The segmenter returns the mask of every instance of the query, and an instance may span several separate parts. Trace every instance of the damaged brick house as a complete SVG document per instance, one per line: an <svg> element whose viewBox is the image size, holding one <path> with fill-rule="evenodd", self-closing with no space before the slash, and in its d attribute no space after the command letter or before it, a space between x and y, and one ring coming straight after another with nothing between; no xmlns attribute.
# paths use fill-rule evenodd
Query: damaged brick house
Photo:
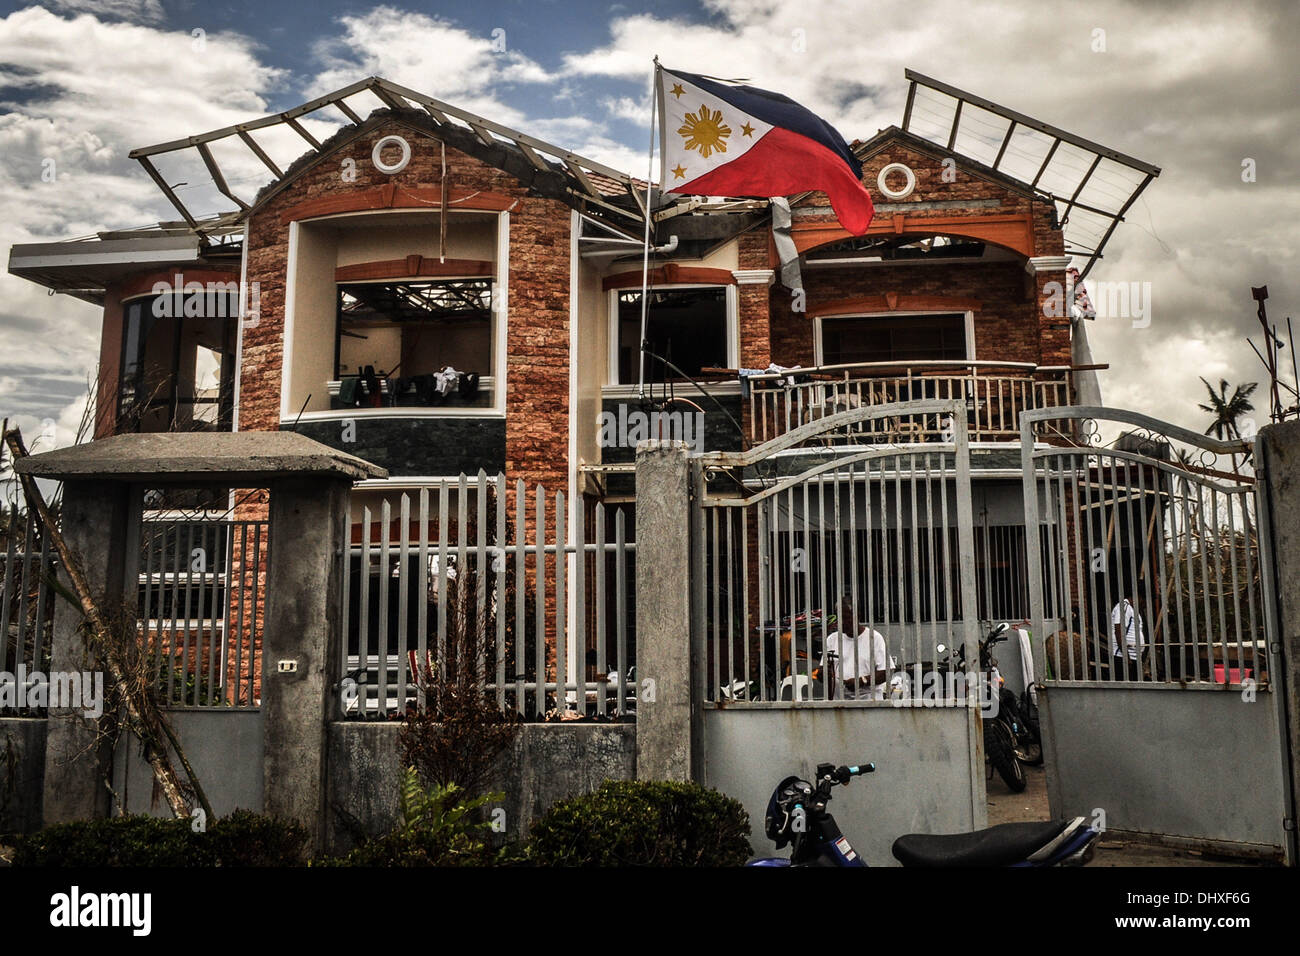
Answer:
<svg viewBox="0 0 1300 956"><path fill-rule="evenodd" d="M638 369L646 187L631 176L385 80L369 79L281 114L133 152L180 214L179 221L72 242L19 245L11 251L9 272L103 307L95 437L159 430L293 430L387 468L389 478L359 483L353 494L353 543L360 547L403 529L369 516L400 512L400 495L440 495L454 513L484 475L504 474L512 519L516 481L564 493L565 545L591 540L597 503L635 527L632 430L609 426L648 411L681 411L683 422L704 421L696 449L734 451L760 445L837 408L932 397L967 401L989 617L1026 617L1017 568L1019 410L1073 402L1096 385L1082 324L1071 315L1071 255L1093 262L1129 203L1159 170L912 72L904 123L852 144L878 212L866 236L848 236L820 193L790 197L791 223L776 223L769 202L650 193L649 359ZM597 640L569 606L568 672L586 667ZM1121 204L1090 195L1106 168L1136 175ZM895 423L889 441L924 443L943 424ZM332 113L348 122L323 140L303 123ZM782 285L782 248L797 251L799 289ZM1094 217L1090 241L1068 241L1067 225ZM1005 139L969 126L976 114L1005 125ZM926 130L942 102L952 126ZM258 520L256 502L239 499L238 517ZM267 184L250 196L233 187L249 179ZM204 216L200 196L229 211ZM158 515L179 514L180 504L159 501ZM1067 184L1059 164L1087 171ZM201 183L206 193L179 190L180 182ZM531 508L520 530L537 531ZM599 648L602 669L617 655Z"/></svg>

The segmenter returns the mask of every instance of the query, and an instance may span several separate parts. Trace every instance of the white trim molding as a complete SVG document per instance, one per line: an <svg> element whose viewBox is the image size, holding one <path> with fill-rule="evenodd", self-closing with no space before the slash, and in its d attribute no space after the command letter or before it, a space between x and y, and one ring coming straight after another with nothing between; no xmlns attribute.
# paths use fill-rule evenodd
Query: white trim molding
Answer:
<svg viewBox="0 0 1300 956"><path fill-rule="evenodd" d="M1069 267L1071 260L1070 256L1040 256L1027 259L1024 270L1031 275L1046 271L1063 271Z"/></svg>
<svg viewBox="0 0 1300 956"><path fill-rule="evenodd" d="M670 283L653 286L654 291L664 291L695 288L719 288L724 290L726 318L727 362L729 368L738 365L739 347L739 327L737 286L708 283ZM606 379L603 388L607 388L630 384L617 382L619 367L619 295L628 292L640 292L639 288L607 289L605 293L606 309L606 325L608 336L607 358L608 364ZM767 272L771 270L756 270Z"/></svg>
<svg viewBox="0 0 1300 956"><path fill-rule="evenodd" d="M759 284L770 286L774 284L776 274L774 269L753 269L749 270L731 270L738 285Z"/></svg>

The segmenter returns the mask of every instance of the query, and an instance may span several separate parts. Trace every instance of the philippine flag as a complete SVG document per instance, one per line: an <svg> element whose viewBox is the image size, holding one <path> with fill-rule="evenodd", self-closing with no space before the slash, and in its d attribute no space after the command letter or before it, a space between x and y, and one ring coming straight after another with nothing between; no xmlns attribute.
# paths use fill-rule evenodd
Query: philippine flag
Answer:
<svg viewBox="0 0 1300 956"><path fill-rule="evenodd" d="M767 198L817 189L827 194L840 225L856 236L866 232L875 213L871 198L861 182L861 166L839 133L821 118L783 95L743 85L734 85L694 74L661 69L659 73L661 112L661 181L666 192L742 198Z"/></svg>

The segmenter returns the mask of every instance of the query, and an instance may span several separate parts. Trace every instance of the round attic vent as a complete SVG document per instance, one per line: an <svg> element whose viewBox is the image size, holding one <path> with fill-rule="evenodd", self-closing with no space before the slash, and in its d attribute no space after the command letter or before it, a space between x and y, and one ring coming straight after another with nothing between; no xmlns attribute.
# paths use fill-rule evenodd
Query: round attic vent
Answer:
<svg viewBox="0 0 1300 956"><path fill-rule="evenodd" d="M897 201L904 199L911 195L916 186L916 177L914 172L907 166L901 163L891 163L882 168L877 178L877 184L881 193L889 199ZM886 183L890 173L899 172L903 174L906 180L904 186L899 190L891 189Z"/></svg>
<svg viewBox="0 0 1300 956"><path fill-rule="evenodd" d="M411 148L408 142L400 136L394 135L388 135L376 142L372 151L372 161L374 165L380 172L391 175L401 172L408 164L411 158ZM397 146L401 151L401 155L396 163L388 164L382 158L382 152L386 146Z"/></svg>

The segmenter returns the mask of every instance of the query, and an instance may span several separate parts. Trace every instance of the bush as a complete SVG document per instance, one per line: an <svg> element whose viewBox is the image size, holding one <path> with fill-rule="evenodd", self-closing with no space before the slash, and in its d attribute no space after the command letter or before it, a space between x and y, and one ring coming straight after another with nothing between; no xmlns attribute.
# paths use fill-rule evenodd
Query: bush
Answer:
<svg viewBox="0 0 1300 956"><path fill-rule="evenodd" d="M327 865L358 866L486 866L506 862L518 854L513 848L498 850L489 845L487 835L492 829L491 823L480 819L480 810L488 803L502 799L504 794L494 793L469 799L456 784L435 785L427 790L421 787L418 772L411 766L404 774L401 792L401 821L391 832L356 848L340 860L325 861Z"/></svg>
<svg viewBox="0 0 1300 956"><path fill-rule="evenodd" d="M310 839L308 830L299 822L256 813L248 810L236 810L211 827L206 835L217 866L233 867L297 866L306 864Z"/></svg>
<svg viewBox="0 0 1300 956"><path fill-rule="evenodd" d="M213 867L217 866L236 867L300 865L304 863L309 833L298 823L245 811L237 811L213 824L206 832L194 833L190 821L137 815L59 824L18 840L13 866L52 867Z"/></svg>
<svg viewBox="0 0 1300 956"><path fill-rule="evenodd" d="M560 802L534 823L528 852L531 862L544 866L740 866L753 855L749 840L750 826L747 813L738 801L694 783L624 781L604 783L596 792Z"/></svg>

